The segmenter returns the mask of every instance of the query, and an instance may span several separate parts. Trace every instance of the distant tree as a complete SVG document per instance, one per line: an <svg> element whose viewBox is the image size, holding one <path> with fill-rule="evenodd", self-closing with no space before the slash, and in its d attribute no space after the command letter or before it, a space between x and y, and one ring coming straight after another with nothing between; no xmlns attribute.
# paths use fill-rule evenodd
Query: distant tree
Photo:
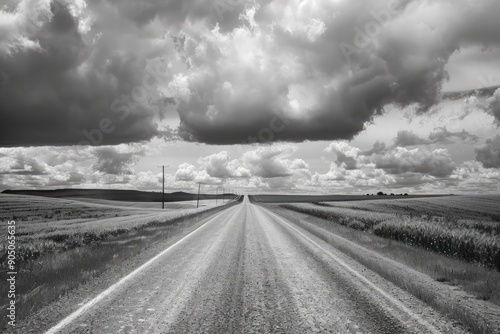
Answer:
<svg viewBox="0 0 500 334"><path fill-rule="evenodd" d="M406 192L404 195L405 196L409 196Z"/></svg>
<svg viewBox="0 0 500 334"><path fill-rule="evenodd" d="M395 196L395 194L393 193L391 193L390 196Z"/></svg>
<svg viewBox="0 0 500 334"><path fill-rule="evenodd" d="M381 191L380 190L377 194L378 196L382 196L386 194Z"/></svg>

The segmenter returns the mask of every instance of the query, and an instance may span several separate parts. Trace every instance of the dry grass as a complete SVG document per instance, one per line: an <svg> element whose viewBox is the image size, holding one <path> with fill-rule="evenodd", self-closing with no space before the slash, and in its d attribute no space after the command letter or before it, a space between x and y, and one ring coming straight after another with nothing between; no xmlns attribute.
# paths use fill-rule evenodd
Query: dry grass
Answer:
<svg viewBox="0 0 500 334"><path fill-rule="evenodd" d="M344 203L307 203L288 205L282 205L282 207L328 220L332 222L358 230L370 232L376 235L423 248L467 261L473 262L500 269L500 224L497 220L500 215L500 196L486 197L447 197L419 199L363 201Z"/></svg>
<svg viewBox="0 0 500 334"><path fill-rule="evenodd" d="M490 267L494 267L500 270L500 239L499 235L479 231L473 228L444 224L440 224L408 218L406 219L395 219L385 221L373 227L373 233L380 236L403 242L464 260L483 264Z"/></svg>
<svg viewBox="0 0 500 334"><path fill-rule="evenodd" d="M147 226L159 222L171 220L208 209L205 207L199 208L167 209L166 210L137 207L108 206L94 203L84 203L79 201L27 196L1 194L0 199L0 217L1 221L16 220L16 243L18 260L34 259L44 254L51 252L63 251L102 240ZM0 261L6 257L6 243L1 243L0 248ZM1 268L7 263L2 261ZM1 232L6 234L6 229Z"/></svg>

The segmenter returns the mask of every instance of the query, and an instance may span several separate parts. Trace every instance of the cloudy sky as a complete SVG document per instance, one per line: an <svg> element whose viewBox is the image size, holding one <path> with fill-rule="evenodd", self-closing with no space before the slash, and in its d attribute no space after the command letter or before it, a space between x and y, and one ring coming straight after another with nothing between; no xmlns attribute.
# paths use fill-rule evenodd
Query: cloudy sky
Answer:
<svg viewBox="0 0 500 334"><path fill-rule="evenodd" d="M205 183L207 192L219 186L242 192L372 193L382 189L389 192L438 193L500 192L500 2L496 0L390 0L146 0L1 0L0 11L0 190L42 188L112 188L160 190L161 165L166 165L166 189L193 190L197 181Z"/></svg>

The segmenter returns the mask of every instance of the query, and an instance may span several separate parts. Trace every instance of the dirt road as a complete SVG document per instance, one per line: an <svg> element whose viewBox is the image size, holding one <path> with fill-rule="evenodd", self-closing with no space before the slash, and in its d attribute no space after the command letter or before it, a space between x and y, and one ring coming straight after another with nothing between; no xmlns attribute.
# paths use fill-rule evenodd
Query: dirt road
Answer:
<svg viewBox="0 0 500 334"><path fill-rule="evenodd" d="M92 332L97 333L462 333L463 329L450 320L341 253L333 247L264 208L250 203L246 198L242 204L229 208L124 278L54 326L48 333Z"/></svg>

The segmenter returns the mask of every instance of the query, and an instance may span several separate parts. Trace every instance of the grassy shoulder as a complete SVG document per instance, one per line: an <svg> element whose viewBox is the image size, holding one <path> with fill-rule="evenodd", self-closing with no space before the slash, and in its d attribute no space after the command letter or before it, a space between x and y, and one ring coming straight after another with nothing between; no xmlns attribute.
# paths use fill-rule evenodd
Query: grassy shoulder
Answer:
<svg viewBox="0 0 500 334"><path fill-rule="evenodd" d="M465 261L474 262L500 271L500 197L486 197L469 196L444 198L373 201L362 201L355 204L334 202L326 203L309 203L283 204L282 207L298 212L322 218L338 224L386 238L401 242L457 258Z"/></svg>
<svg viewBox="0 0 500 334"><path fill-rule="evenodd" d="M20 228L19 249L16 265L18 273L16 284L17 293L16 298L17 317L20 321L30 316L38 310L88 282L95 280L106 272L120 266L159 243L163 243L187 233L217 213L239 202L235 201L222 206L191 211L151 215L151 212L136 213L132 216L122 215L121 220L128 219L127 228L111 228L113 222L100 218L92 220L91 229L83 232L79 221L53 221L69 228L52 230L50 223L31 221L32 225L42 224L31 234L23 234ZM57 236L51 247L46 247L47 236ZM37 247L43 250L36 254L27 252L26 247ZM6 295L6 286L2 285L0 293ZM5 327L4 319L1 320L0 329ZM1 304L0 311L8 306Z"/></svg>

